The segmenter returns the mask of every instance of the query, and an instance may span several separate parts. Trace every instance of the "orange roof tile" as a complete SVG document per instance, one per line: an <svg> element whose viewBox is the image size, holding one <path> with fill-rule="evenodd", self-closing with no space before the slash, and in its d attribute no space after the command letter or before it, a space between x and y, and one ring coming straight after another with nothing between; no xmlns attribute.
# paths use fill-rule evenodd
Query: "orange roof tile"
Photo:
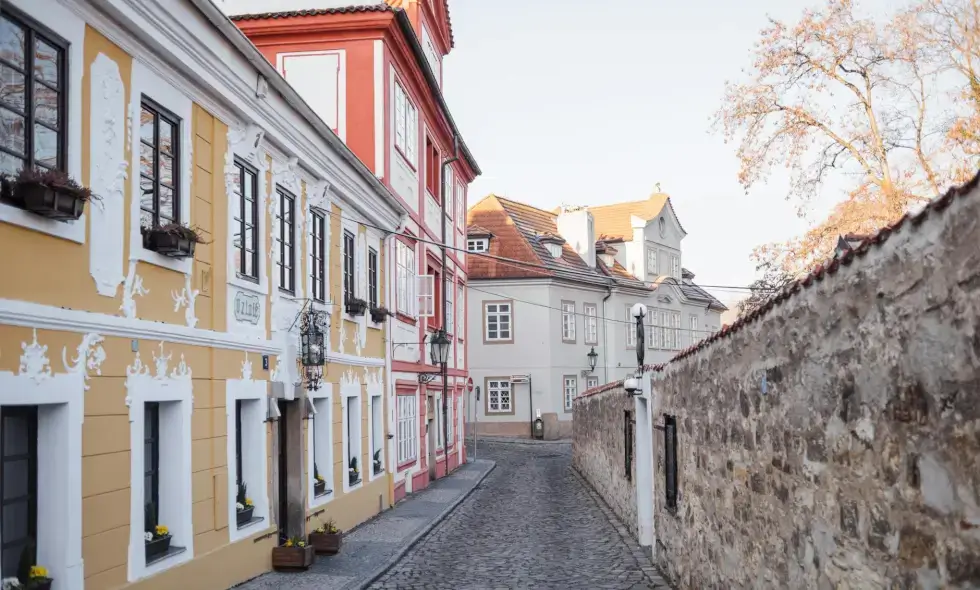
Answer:
<svg viewBox="0 0 980 590"><path fill-rule="evenodd" d="M633 230L631 224L631 216L635 215L646 220L651 220L658 216L664 207L669 201L669 195L662 193L654 193L644 200L589 207L588 209L593 215L597 237L608 241L623 240L632 240Z"/></svg>

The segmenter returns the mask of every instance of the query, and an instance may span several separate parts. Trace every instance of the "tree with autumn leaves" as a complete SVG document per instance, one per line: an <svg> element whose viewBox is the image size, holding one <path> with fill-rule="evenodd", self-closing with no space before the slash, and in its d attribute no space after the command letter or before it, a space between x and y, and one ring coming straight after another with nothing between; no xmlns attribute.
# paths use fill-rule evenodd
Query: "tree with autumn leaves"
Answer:
<svg viewBox="0 0 980 590"><path fill-rule="evenodd" d="M792 177L789 197L798 203L800 214L827 183L846 186L846 195L826 219L801 236L788 242L761 246L753 254L763 274L741 311L748 311L767 299L767 295L831 255L840 235L871 233L976 173L980 160L980 0L917 0L882 22L859 16L851 0L827 0L820 9L806 11L795 25L771 19L753 50L753 61L746 81L727 83L723 101L714 121L727 140L736 142L740 162L739 181L747 191L778 167L788 168Z"/></svg>

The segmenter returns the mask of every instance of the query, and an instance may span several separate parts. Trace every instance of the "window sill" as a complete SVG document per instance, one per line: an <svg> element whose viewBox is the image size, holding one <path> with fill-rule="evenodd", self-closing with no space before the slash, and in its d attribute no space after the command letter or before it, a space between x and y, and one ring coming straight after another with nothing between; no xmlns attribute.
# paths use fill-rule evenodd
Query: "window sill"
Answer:
<svg viewBox="0 0 980 590"><path fill-rule="evenodd" d="M264 521L264 517L253 517L247 522L237 526L237 530L242 530L253 526Z"/></svg>
<svg viewBox="0 0 980 590"><path fill-rule="evenodd" d="M320 499L332 495L333 491L332 489L328 489L321 493L314 496L314 499Z"/></svg>
<svg viewBox="0 0 980 590"><path fill-rule="evenodd" d="M86 216L85 212L78 220L65 222L50 220L4 202L0 202L0 221L80 244L84 244L86 240Z"/></svg>
<svg viewBox="0 0 980 590"><path fill-rule="evenodd" d="M411 458L397 465L396 466L396 471L399 472L403 471L413 466L417 462L417 458Z"/></svg>
<svg viewBox="0 0 980 590"><path fill-rule="evenodd" d="M403 312L396 312L395 318L403 322L413 325L417 325L417 319L412 317L408 315Z"/></svg>
<svg viewBox="0 0 980 590"><path fill-rule="evenodd" d="M140 233L138 245L131 246L135 248L135 259L162 268L181 273L186 275L191 273L194 257L176 258L169 257L143 247L142 242L142 236Z"/></svg>
<svg viewBox="0 0 980 590"><path fill-rule="evenodd" d="M166 552L146 562L147 567L160 563L186 551L186 547L175 546L171 545Z"/></svg>

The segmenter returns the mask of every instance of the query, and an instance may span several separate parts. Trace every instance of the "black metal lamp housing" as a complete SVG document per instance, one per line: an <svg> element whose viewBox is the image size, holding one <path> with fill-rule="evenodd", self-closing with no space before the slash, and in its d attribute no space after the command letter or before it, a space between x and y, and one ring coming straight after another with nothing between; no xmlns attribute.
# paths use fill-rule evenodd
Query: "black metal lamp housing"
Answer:
<svg viewBox="0 0 980 590"><path fill-rule="evenodd" d="M590 372L592 372L596 369L598 355L593 346L590 351L587 355L590 369Z"/></svg>
<svg viewBox="0 0 980 590"><path fill-rule="evenodd" d="M322 366L324 363L324 333L319 323L315 318L317 312L310 312L304 316L301 328L301 362L303 366Z"/></svg>
<svg viewBox="0 0 980 590"><path fill-rule="evenodd" d="M432 339L430 345L430 352L431 360L433 365L443 365L447 363L451 345L451 343L444 330L439 330Z"/></svg>

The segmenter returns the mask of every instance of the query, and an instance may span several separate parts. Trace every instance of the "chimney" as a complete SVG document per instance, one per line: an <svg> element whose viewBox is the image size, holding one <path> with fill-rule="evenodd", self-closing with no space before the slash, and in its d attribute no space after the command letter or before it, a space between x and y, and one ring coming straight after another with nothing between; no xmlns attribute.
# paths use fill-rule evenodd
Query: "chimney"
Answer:
<svg viewBox="0 0 980 590"><path fill-rule="evenodd" d="M576 207L562 206L556 220L558 231L570 246L590 267L594 268L596 263L594 222L592 214L585 207Z"/></svg>

